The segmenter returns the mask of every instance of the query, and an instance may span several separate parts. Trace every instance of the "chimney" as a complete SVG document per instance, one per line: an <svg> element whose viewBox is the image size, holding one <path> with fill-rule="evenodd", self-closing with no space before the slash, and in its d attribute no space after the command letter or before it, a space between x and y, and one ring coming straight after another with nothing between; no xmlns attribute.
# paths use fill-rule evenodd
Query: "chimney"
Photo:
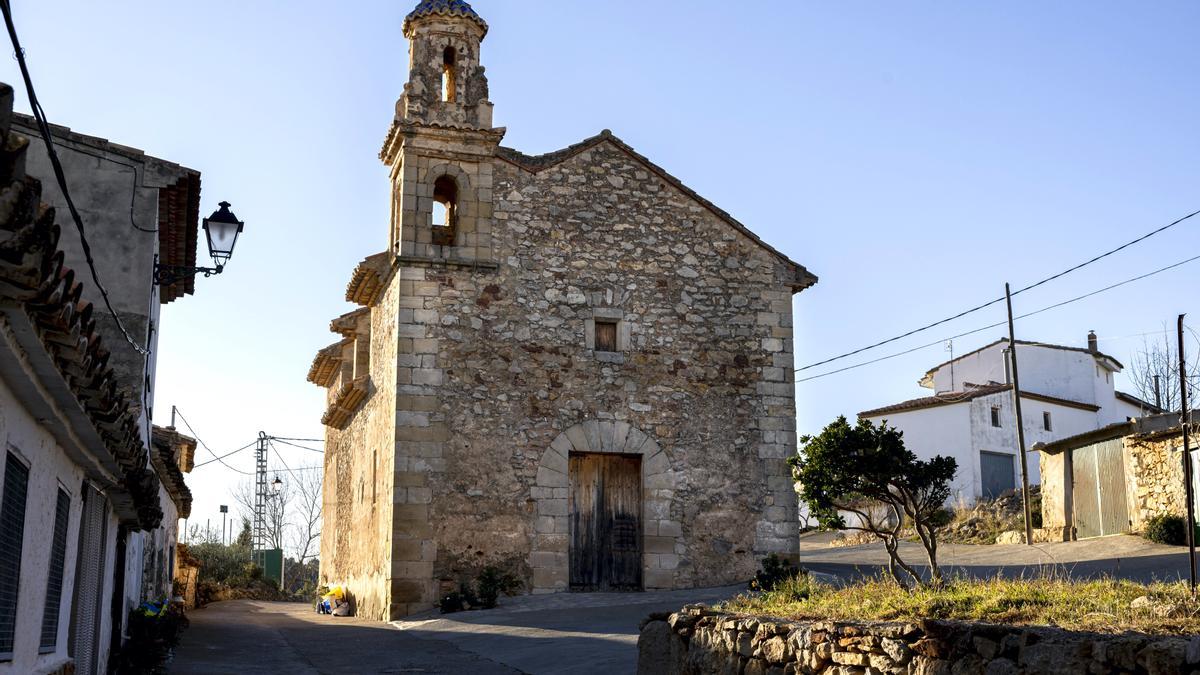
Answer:
<svg viewBox="0 0 1200 675"><path fill-rule="evenodd" d="M1093 353L1098 353L1098 339L1094 331L1089 331L1087 339L1088 350Z"/></svg>

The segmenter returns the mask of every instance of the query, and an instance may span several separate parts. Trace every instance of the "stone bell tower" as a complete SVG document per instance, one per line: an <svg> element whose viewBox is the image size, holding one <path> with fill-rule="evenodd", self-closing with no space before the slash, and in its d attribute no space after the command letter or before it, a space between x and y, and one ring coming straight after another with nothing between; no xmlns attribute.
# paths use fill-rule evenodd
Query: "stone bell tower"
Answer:
<svg viewBox="0 0 1200 675"><path fill-rule="evenodd" d="M424 0L404 19L403 34L409 41L409 79L396 106L394 120L380 157L391 169L393 192L389 245L395 255L449 263L475 264L492 260L492 158L505 130L492 128L492 104L488 100L488 84L480 58L480 47L489 27L463 0Z"/></svg>

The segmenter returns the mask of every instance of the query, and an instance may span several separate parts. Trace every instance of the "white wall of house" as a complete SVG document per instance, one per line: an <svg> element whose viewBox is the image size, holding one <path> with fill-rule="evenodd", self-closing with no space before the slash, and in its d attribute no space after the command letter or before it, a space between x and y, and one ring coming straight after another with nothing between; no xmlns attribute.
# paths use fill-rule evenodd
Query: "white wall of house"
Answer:
<svg viewBox="0 0 1200 675"><path fill-rule="evenodd" d="M928 459L938 455L949 456L957 461L959 470L952 484L951 503L962 497L972 500L975 493L973 477L977 469L977 460L972 457L971 444L971 422L967 403L932 407L868 418L876 424L886 420L889 425L902 431L906 448L914 453L919 459Z"/></svg>
<svg viewBox="0 0 1200 675"><path fill-rule="evenodd" d="M6 383L0 380L0 447L6 451L0 455L0 486L2 486L8 450L20 457L30 467L22 545L15 632L15 648L12 660L0 662L0 673L32 673L52 670L68 662L68 638L72 608L74 569L76 564L83 472L66 454L53 438L23 406ZM59 615L57 645L51 653L39 654L41 631L46 598L58 487L64 488L71 497L71 504Z"/></svg>
<svg viewBox="0 0 1200 675"><path fill-rule="evenodd" d="M903 432L906 447L921 459L929 459L937 455L949 456L957 460L958 470L951 484L950 505L969 505L974 503L983 492L980 452L989 452L1013 455L1013 486L1020 486L1020 462L1014 422L1015 416L1011 392L1004 391L957 403L897 412L866 418L877 424L884 420ZM1089 431L1102 426L1096 412L1072 406L1035 400L1023 396L1022 401L1026 447L1031 449L1036 442L1047 442ZM1031 485L1040 484L1040 470L1036 455L1026 455ZM992 408L999 408L1000 427L992 426ZM1044 415L1050 413L1050 430L1044 429Z"/></svg>

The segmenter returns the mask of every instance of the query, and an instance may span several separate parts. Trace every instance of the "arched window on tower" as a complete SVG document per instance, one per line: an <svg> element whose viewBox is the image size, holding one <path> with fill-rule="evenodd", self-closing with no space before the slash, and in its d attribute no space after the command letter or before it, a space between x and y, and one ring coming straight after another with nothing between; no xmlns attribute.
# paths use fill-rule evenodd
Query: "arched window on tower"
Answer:
<svg viewBox="0 0 1200 675"><path fill-rule="evenodd" d="M442 93L442 101L447 102L454 102L456 98L456 53L453 47L447 46L444 51L443 56Z"/></svg>
<svg viewBox="0 0 1200 675"><path fill-rule="evenodd" d="M457 210L457 184L451 176L443 175L434 181L432 223L433 229L432 242L437 245L454 245Z"/></svg>

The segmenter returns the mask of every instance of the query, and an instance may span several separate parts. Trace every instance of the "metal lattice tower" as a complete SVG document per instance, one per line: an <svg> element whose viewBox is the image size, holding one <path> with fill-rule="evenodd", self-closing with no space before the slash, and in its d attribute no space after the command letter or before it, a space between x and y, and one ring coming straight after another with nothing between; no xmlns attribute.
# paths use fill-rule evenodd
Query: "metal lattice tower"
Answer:
<svg viewBox="0 0 1200 675"><path fill-rule="evenodd" d="M268 496L267 475L267 458L268 438L266 434L260 430L256 454L255 491L254 518L252 529L252 554L267 549L266 510Z"/></svg>

